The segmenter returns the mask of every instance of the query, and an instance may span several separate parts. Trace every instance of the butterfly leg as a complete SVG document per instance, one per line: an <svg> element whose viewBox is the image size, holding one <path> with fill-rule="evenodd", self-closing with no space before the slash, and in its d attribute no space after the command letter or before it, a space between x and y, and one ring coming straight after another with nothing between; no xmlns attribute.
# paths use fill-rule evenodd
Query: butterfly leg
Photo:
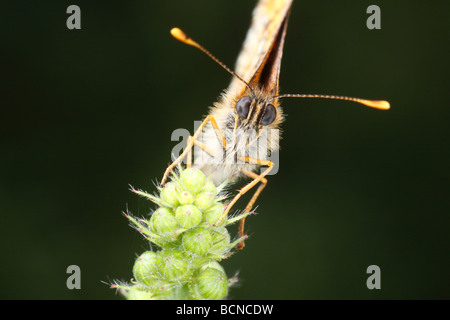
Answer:
<svg viewBox="0 0 450 320"><path fill-rule="evenodd" d="M249 212L252 208L253 206L260 194L266 186L268 181L265 177L260 180L261 183L255 192L247 205L244 210L244 213ZM244 229L246 216L240 220L239 227L239 236L242 237L244 236ZM251 171L246 170L242 170L243 173L247 176L253 179L257 179L259 175ZM243 249L245 245L244 241L243 241L237 246L236 250L241 250Z"/></svg>
<svg viewBox="0 0 450 320"><path fill-rule="evenodd" d="M267 184L267 179L264 177L273 169L274 165L273 161L263 160L247 157L241 157L241 159L248 163L255 164L268 167L259 175L252 172L249 175L249 171L243 171L246 175L253 179L252 181L238 191L238 193L227 206L227 208L222 215L218 220L215 225L218 226L221 222L228 214L232 207L238 200L241 196L247 192L257 184L261 182L262 184L260 185L251 199L244 212L248 212L251 208L261 192ZM241 222L239 228L239 232L242 237L243 234L244 222ZM244 245L242 241L238 249L243 249Z"/></svg>
<svg viewBox="0 0 450 320"><path fill-rule="evenodd" d="M190 168L192 164L192 148L189 148L189 150L187 154L186 167L186 168ZM194 141L194 145L195 145L195 140L193 138L193 136L189 136L187 143L187 145L188 147L191 143L191 141Z"/></svg>
<svg viewBox="0 0 450 320"><path fill-rule="evenodd" d="M193 140L195 145L199 147L209 155L212 157L215 157L214 152L211 150L205 145L199 141L193 139L193 135L188 138L187 146L188 145L192 142L189 141ZM186 167L189 168L191 167L192 163L192 148L190 148L187 155L187 160Z"/></svg>
<svg viewBox="0 0 450 320"><path fill-rule="evenodd" d="M198 137L202 132L203 128L205 127L208 122L210 122L215 130L216 134L218 138L222 143L223 148L226 148L226 141L215 119L212 115L208 115L204 120L195 133L188 140L187 146L181 155L167 168L161 181L161 185L164 185L169 175L178 164L183 161L183 160L188 154L192 157L192 150L194 143L196 143ZM199 141L198 144L203 145Z"/></svg>

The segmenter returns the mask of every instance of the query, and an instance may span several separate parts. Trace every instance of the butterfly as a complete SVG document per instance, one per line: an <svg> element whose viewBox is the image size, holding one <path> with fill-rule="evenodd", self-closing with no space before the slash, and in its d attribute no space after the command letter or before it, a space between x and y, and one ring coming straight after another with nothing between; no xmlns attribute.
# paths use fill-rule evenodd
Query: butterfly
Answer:
<svg viewBox="0 0 450 320"><path fill-rule="evenodd" d="M170 173L186 158L187 167L195 167L203 171L217 186L226 180L235 181L241 178L250 178L249 182L237 192L228 204L216 226L227 216L233 206L243 195L256 187L252 197L243 211L249 213L268 181L266 177L274 167L274 162L268 159L268 155L279 149L280 127L284 119L279 99L288 97L307 98L320 98L352 101L371 107L385 110L390 108L389 102L382 100L369 100L342 96L311 94L279 94L279 77L287 26L293 0L260 0L254 9L252 22L237 60L235 71L231 70L207 50L178 28L172 28L171 35L176 39L202 51L221 66L233 76L231 83L211 109L195 133L189 137L186 147L180 156L166 169L160 185L164 185ZM244 236L245 218L240 221L239 230L240 237ZM244 246L244 239L237 248L241 250ZM193 164L192 162L194 145L196 148Z"/></svg>

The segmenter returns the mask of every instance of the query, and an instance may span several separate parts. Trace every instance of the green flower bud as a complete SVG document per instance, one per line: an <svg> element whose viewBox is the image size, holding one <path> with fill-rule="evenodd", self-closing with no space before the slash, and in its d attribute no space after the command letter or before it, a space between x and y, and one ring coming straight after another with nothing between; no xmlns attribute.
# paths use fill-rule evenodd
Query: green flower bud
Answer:
<svg viewBox="0 0 450 320"><path fill-rule="evenodd" d="M226 253L229 249L230 241L230 237L229 233L227 229L223 227L224 228L216 228L216 229L212 231L212 235L213 243L211 248L210 253L218 254L221 255Z"/></svg>
<svg viewBox="0 0 450 320"><path fill-rule="evenodd" d="M201 189L202 194L204 192L208 192L213 194L213 196L214 198L217 194L217 189L215 185L212 181L208 179L205 183L205 184L202 190Z"/></svg>
<svg viewBox="0 0 450 320"><path fill-rule="evenodd" d="M198 270L200 270L197 272L201 272L204 270L208 268L213 268L218 270L224 273L225 273L225 271L224 269L217 261L213 260L209 260L201 266Z"/></svg>
<svg viewBox="0 0 450 320"><path fill-rule="evenodd" d="M210 249L213 243L213 237L208 229L201 227L195 227L183 233L182 242L185 250L195 255L201 256L206 254Z"/></svg>
<svg viewBox="0 0 450 320"><path fill-rule="evenodd" d="M167 240L160 242L161 247L165 249L176 249L180 248L181 244L182 244L181 240L182 236L178 236L184 232L183 228L182 230L181 228L179 232L178 231L174 232L169 240Z"/></svg>
<svg viewBox="0 0 450 320"><path fill-rule="evenodd" d="M195 198L190 192L186 191L181 191L178 195L178 200L180 205L192 204L194 202Z"/></svg>
<svg viewBox="0 0 450 320"><path fill-rule="evenodd" d="M161 191L160 193L160 197L163 201L164 202L172 207L175 207L179 205L178 197L177 184L178 183L172 182L168 182Z"/></svg>
<svg viewBox="0 0 450 320"><path fill-rule="evenodd" d="M153 294L150 292L143 291L139 290L129 290L129 291L126 295L127 299L130 300L153 300Z"/></svg>
<svg viewBox="0 0 450 320"><path fill-rule="evenodd" d="M198 195L197 195L195 199L194 204L196 206L202 211L204 212L205 211L213 205L215 201L215 197L213 193L209 192L203 192Z"/></svg>
<svg viewBox="0 0 450 320"><path fill-rule="evenodd" d="M178 285L167 288L163 287L163 289L159 291L159 293L158 298L162 300L187 300L189 292L187 284L183 284L185 285Z"/></svg>
<svg viewBox="0 0 450 320"><path fill-rule="evenodd" d="M201 212L196 206L192 205L183 205L185 206L180 206L176 209L175 216L176 219L181 226L182 227L187 229L193 227L197 225L201 222L202 218L202 214Z"/></svg>
<svg viewBox="0 0 450 320"><path fill-rule="evenodd" d="M228 281L225 273L215 268L208 267L203 270L199 272L194 280L190 285L190 292L191 298L195 299L208 300L217 300L222 299L226 296L228 288Z"/></svg>
<svg viewBox="0 0 450 320"><path fill-rule="evenodd" d="M146 251L137 258L133 267L133 273L135 280L139 282L148 286L151 286L155 281L154 277L158 275L158 271L156 263L158 257L157 253L150 251ZM129 292L136 291L134 290Z"/></svg>
<svg viewBox="0 0 450 320"><path fill-rule="evenodd" d="M172 211L163 207L161 207L153 213L150 219L150 223L151 231L165 238L169 239L173 237L175 233L180 227L176 218Z"/></svg>
<svg viewBox="0 0 450 320"><path fill-rule="evenodd" d="M211 258L210 258L206 256L192 256L192 258L190 260L191 264L196 267L193 268L197 269L201 266L207 264L210 260L211 262Z"/></svg>
<svg viewBox="0 0 450 320"><path fill-rule="evenodd" d="M159 271L162 276L168 281L179 281L183 279L188 273L189 269L189 265L187 260L184 254L178 250L174 249L168 249L160 251L158 259L156 263Z"/></svg>
<svg viewBox="0 0 450 320"><path fill-rule="evenodd" d="M225 209L224 205L220 203L217 203L214 205L205 212L203 216L205 224L208 225L213 226L218 220L222 215ZM226 216L221 222L219 226L221 226L225 224L227 219L226 220Z"/></svg>
<svg viewBox="0 0 450 320"><path fill-rule="evenodd" d="M159 188L160 192L159 197L151 195L143 191L132 189L136 194L143 196L161 206L153 214L148 221L138 219L126 214L131 223L152 243L161 248L159 252L146 251L136 260L133 266L133 278L129 284L118 282L111 286L121 290L129 300L162 300L169 299L173 300L198 299L223 299L227 295L229 287L238 280L232 278L229 282L223 268L218 262L230 255L230 247L234 247L241 239L231 242L229 233L225 226L246 217L247 213L232 218L224 217L218 226L215 225L225 212L226 207L220 202L223 198L220 194L226 183L222 184L218 187L198 169L184 169L180 166L170 175L171 181Z"/></svg>
<svg viewBox="0 0 450 320"><path fill-rule="evenodd" d="M191 193L196 194L201 191L206 181L206 177L202 171L198 169L194 168L188 168L190 169L186 169L182 172L181 173L180 177L180 181L187 191Z"/></svg>

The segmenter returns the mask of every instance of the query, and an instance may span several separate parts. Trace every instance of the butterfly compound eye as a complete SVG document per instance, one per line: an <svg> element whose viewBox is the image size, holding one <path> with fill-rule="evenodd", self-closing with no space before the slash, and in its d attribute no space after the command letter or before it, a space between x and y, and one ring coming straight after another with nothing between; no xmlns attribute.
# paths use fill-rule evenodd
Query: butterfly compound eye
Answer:
<svg viewBox="0 0 450 320"><path fill-rule="evenodd" d="M272 123L275 119L277 114L276 109L272 104L270 104L266 106L264 114L261 120L261 124L264 125L268 125Z"/></svg>
<svg viewBox="0 0 450 320"><path fill-rule="evenodd" d="M252 103L252 99L250 97L246 96L239 99L236 105L236 110L240 118L241 118L245 119L248 115L251 103Z"/></svg>

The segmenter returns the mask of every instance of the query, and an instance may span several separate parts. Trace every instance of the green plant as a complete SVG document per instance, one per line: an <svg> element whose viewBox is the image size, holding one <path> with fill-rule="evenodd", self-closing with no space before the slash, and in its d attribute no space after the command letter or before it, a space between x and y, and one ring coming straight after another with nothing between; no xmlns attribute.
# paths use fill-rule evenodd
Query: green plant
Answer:
<svg viewBox="0 0 450 320"><path fill-rule="evenodd" d="M172 173L172 180L163 187L159 187L159 196L150 195L146 192L132 188L131 191L157 204L158 208L153 212L149 219L139 219L127 213L125 215L134 227L148 240L160 249L156 251L147 251L143 253L136 259L133 269L133 278L129 284L123 283L116 283L111 287L120 289L127 299L223 299L227 294L229 289L237 280L236 276L228 279L224 270L218 262L232 255L234 247L242 241L245 236L232 241L226 227L252 213L244 213L232 218L226 217L215 227L224 211L224 205L223 201L226 197L223 190L227 182L217 187L200 170L191 168L183 170L180 167L178 173Z"/></svg>

